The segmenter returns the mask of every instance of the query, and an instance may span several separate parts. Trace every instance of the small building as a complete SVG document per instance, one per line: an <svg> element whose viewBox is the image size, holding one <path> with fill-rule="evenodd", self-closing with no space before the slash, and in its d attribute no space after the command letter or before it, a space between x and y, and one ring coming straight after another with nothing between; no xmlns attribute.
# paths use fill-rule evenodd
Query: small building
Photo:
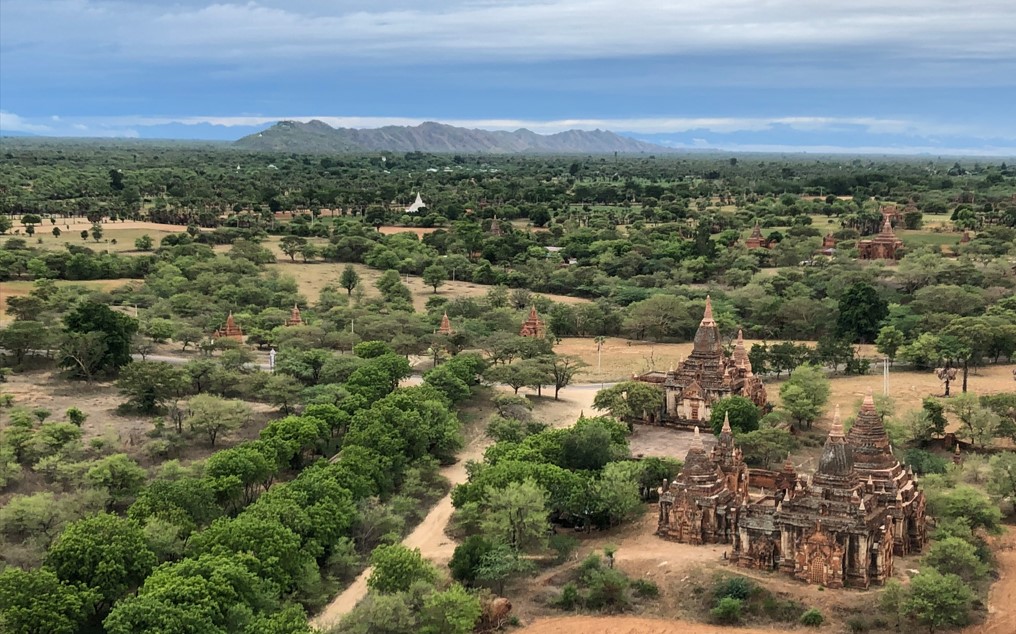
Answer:
<svg viewBox="0 0 1016 634"><path fill-rule="evenodd" d="M286 326L300 326L304 325L300 311L297 305L294 304L290 316L285 323Z"/></svg>
<svg viewBox="0 0 1016 634"><path fill-rule="evenodd" d="M242 329L237 325L231 311L227 317L224 327L215 330L213 334L213 338L222 338L231 339L242 343L244 338Z"/></svg>
<svg viewBox="0 0 1016 634"><path fill-rule="evenodd" d="M545 324L539 317L535 306L532 306L528 317L522 325L519 335L525 337L543 337L545 333Z"/></svg>
<svg viewBox="0 0 1016 634"><path fill-rule="evenodd" d="M441 322L437 331L439 334L447 336L454 334L454 330L453 330L446 311L443 315Z"/></svg>
<svg viewBox="0 0 1016 634"><path fill-rule="evenodd" d="M826 234L823 238L822 247L823 250L827 249L831 249L836 247L838 241L831 232Z"/></svg>
<svg viewBox="0 0 1016 634"><path fill-rule="evenodd" d="M496 215L492 219L488 232L488 234L493 237L503 237L504 234Z"/></svg>
<svg viewBox="0 0 1016 634"><path fill-rule="evenodd" d="M770 242L763 237L759 223L758 224L757 220L751 234L745 244L748 249L770 248Z"/></svg>
<svg viewBox="0 0 1016 634"><path fill-rule="evenodd" d="M890 219L886 216L880 233L871 238L858 241L857 245L860 259L865 260L875 260L879 259L890 260L896 260L902 257L903 242L895 234Z"/></svg>

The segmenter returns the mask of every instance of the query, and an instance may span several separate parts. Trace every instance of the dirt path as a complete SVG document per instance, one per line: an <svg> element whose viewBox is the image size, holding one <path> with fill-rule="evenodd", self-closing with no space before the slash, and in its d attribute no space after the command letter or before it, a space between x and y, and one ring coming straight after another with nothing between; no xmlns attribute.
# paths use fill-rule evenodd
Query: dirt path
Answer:
<svg viewBox="0 0 1016 634"><path fill-rule="evenodd" d="M631 616L606 617L602 616L568 616L542 619L520 630L520 634L573 634L577 632L584 634L729 634L733 632L740 634L770 634L787 631L785 627L775 627L771 629L747 628L736 628L674 620L664 620Z"/></svg>
<svg viewBox="0 0 1016 634"><path fill-rule="evenodd" d="M450 494L439 500L422 521L401 543L409 548L419 548L422 555L440 567L446 566L453 554L457 544L444 533L454 510ZM594 390L570 390L562 390L562 399L558 401L547 399L538 400L535 413L538 419L557 427L572 425L581 411L590 409ZM322 630L334 626L366 596L368 588L366 583L371 571L369 567L361 573L354 582L332 600L311 622L312 626ZM447 478L453 487L467 480L466 463L471 460L481 460L490 440L481 432L471 440L460 455L457 463L441 469L442 475Z"/></svg>
<svg viewBox="0 0 1016 634"><path fill-rule="evenodd" d="M992 548L998 563L999 578L991 587L988 604L989 615L984 623L971 626L963 630L963 634L1011 634L1016 631L1016 531L1011 526L1005 535L997 540Z"/></svg>

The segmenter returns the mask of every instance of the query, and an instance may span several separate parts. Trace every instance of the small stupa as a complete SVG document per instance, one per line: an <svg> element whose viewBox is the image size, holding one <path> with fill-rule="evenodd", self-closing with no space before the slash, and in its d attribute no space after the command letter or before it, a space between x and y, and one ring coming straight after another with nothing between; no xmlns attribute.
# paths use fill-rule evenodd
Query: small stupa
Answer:
<svg viewBox="0 0 1016 634"><path fill-rule="evenodd" d="M544 323L539 317L534 305L530 311L529 315L525 322L523 323L519 334L524 337L542 337L545 333L545 327Z"/></svg>
<svg viewBox="0 0 1016 634"><path fill-rule="evenodd" d="M213 338L224 338L231 339L242 342L244 337L242 329L237 325L233 316L232 312L230 312L227 317L224 327L216 330L213 334Z"/></svg>
<svg viewBox="0 0 1016 634"><path fill-rule="evenodd" d="M299 326L304 325L300 311L298 305L294 304L290 316L285 323L286 326Z"/></svg>
<svg viewBox="0 0 1016 634"><path fill-rule="evenodd" d="M440 325L437 332L442 335L450 336L450 335L454 334L454 330L453 330L446 311L443 315Z"/></svg>

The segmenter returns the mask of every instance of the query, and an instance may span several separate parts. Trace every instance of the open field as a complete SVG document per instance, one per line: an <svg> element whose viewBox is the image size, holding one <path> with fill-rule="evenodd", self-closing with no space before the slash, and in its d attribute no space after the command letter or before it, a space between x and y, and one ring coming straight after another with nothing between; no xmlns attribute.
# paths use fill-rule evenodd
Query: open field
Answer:
<svg viewBox="0 0 1016 634"><path fill-rule="evenodd" d="M311 302L316 302L322 289L329 284L338 285L339 276L347 264L341 263L313 262L305 264L299 261L293 262L287 257L267 267L295 278L302 294ZM452 299L459 297L484 297L491 287L485 285L468 282L450 280L440 287L436 296ZM425 284L420 276L409 276L407 285L412 292L414 308L419 312L425 309L427 299L434 296L433 289ZM363 265L353 264L360 276L362 284L369 295L378 293L374 285L384 272ZM573 304L584 303L590 300L560 295L542 294L554 301Z"/></svg>
<svg viewBox="0 0 1016 634"><path fill-rule="evenodd" d="M118 279L76 281L68 280L55 280L56 286L80 286L90 290L109 291L123 286L132 281L140 282L141 281L124 278ZM33 288L33 281L9 281L0 283L0 320L6 315L6 298L11 297L28 295Z"/></svg>
<svg viewBox="0 0 1016 634"><path fill-rule="evenodd" d="M156 248L159 244L160 240L167 235L186 232L183 226L140 221L102 222L103 234L102 238L98 243L90 237L83 241L79 235L82 230L91 230L92 224L85 218L65 218L58 219L55 225L50 224L48 220L37 226L33 237L26 236L23 232L21 236L34 246L45 249L56 250L64 249L66 244L74 244L91 248L98 251L138 254L134 246L135 239L147 234L153 239ZM51 230L54 226L59 227L62 233L59 237L54 237ZM114 238L117 244L111 243ZM41 243L36 242L41 238Z"/></svg>

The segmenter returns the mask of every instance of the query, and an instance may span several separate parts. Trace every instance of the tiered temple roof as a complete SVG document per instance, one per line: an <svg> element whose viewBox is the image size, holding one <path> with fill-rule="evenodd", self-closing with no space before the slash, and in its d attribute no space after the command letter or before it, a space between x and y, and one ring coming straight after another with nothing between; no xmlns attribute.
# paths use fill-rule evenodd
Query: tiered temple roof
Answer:
<svg viewBox="0 0 1016 634"><path fill-rule="evenodd" d="M213 334L213 338L228 338L243 342L243 331L236 323L231 311L227 317L224 327L216 330Z"/></svg>
<svg viewBox="0 0 1016 634"><path fill-rule="evenodd" d="M763 248L768 248L768 242L762 235L759 223L757 220L750 236L746 241L746 247L750 249Z"/></svg>
<svg viewBox="0 0 1016 634"><path fill-rule="evenodd" d="M294 304L290 316L285 323L286 326L299 326L304 324L298 305Z"/></svg>
<svg viewBox="0 0 1016 634"><path fill-rule="evenodd" d="M869 239L858 241L859 255L861 259L897 259L901 255L897 252L903 247L903 242L895 234L889 217L887 216L884 220L880 233Z"/></svg>
<svg viewBox="0 0 1016 634"><path fill-rule="evenodd" d="M520 336L529 337L542 337L545 333L545 327L544 323L539 317L534 305L530 311L528 317L520 329Z"/></svg>
<svg viewBox="0 0 1016 634"><path fill-rule="evenodd" d="M454 332L451 325L446 311L443 315L440 325L437 332L443 335L450 335Z"/></svg>

